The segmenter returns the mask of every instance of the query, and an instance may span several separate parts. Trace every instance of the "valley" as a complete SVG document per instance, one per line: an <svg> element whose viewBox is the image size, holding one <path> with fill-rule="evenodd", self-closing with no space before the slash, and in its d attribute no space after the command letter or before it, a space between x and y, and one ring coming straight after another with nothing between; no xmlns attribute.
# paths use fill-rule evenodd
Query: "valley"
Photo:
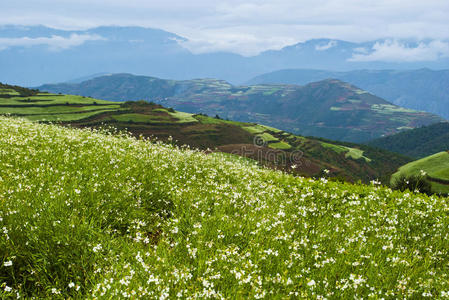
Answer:
<svg viewBox="0 0 449 300"><path fill-rule="evenodd" d="M367 183L376 179L388 183L390 175L400 166L410 161L407 157L362 145L332 141L300 136L268 126L250 123L231 121L199 114L185 113L164 107L158 104L141 101L116 102L80 96L45 93L2 84L0 88L0 114L22 117L35 121L58 124L75 127L103 128L111 126L117 130L123 130L134 135L187 146L205 151L218 151L246 157L265 166L308 177L321 176L325 170L329 170L329 176L355 182L359 180Z"/></svg>
<svg viewBox="0 0 449 300"><path fill-rule="evenodd" d="M119 101L144 99L190 113L202 113L213 116L218 115L222 118L245 122L252 122L271 126L291 133L359 143L405 130L444 121L441 117L429 113L407 109L397 106L345 82L331 79L300 86L294 85L270 85L234 86L223 80L203 79L179 81L127 74L114 74L99 77L79 83L46 85L40 86L39 89L50 92L72 94Z"/></svg>

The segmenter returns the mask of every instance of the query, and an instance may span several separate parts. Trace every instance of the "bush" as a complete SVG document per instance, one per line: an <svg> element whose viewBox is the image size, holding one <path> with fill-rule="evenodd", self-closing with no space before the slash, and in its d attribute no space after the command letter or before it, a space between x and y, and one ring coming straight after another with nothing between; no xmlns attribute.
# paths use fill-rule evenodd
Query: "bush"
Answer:
<svg viewBox="0 0 449 300"><path fill-rule="evenodd" d="M408 176L401 174L400 176L395 179L391 185L392 188L398 190L403 191L408 190L412 191L416 191L430 195L432 194L431 185L429 181L427 180L425 176L418 175L414 175Z"/></svg>

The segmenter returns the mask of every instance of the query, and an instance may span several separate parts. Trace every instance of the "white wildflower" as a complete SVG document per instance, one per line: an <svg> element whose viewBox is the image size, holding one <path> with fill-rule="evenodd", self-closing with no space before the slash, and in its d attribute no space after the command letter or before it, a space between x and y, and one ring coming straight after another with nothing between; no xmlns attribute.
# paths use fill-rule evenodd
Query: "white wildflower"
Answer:
<svg viewBox="0 0 449 300"><path fill-rule="evenodd" d="M306 284L311 287L312 287L316 285L316 283L313 279L311 280Z"/></svg>
<svg viewBox="0 0 449 300"><path fill-rule="evenodd" d="M100 251L101 249L102 251L102 245L101 244L97 244L94 248L93 246L93 249L92 249L95 253Z"/></svg>
<svg viewBox="0 0 449 300"><path fill-rule="evenodd" d="M10 259L9 261L5 261L4 264L5 267L8 267L13 265L13 263Z"/></svg>

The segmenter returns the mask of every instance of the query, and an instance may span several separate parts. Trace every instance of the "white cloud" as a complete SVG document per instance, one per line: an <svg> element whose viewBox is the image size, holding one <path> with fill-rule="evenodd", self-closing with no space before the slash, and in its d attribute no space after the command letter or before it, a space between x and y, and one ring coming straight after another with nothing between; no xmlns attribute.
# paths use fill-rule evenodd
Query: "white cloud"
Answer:
<svg viewBox="0 0 449 300"><path fill-rule="evenodd" d="M355 48L352 50L356 53L361 54L367 54L369 53L369 49L362 47L357 47L359 48Z"/></svg>
<svg viewBox="0 0 449 300"><path fill-rule="evenodd" d="M249 56L256 55L263 49L280 49L285 46L293 44L295 40L280 36L281 37L269 37L261 38L254 34L248 33L229 33L225 31L219 31L215 30L211 31L207 30L200 34L195 38L188 39L184 41L178 41L179 44L195 54L206 53L221 51L226 51L240 54L244 56Z"/></svg>
<svg viewBox="0 0 449 300"><path fill-rule="evenodd" d="M388 41L375 43L372 48L372 52L368 53L359 51L352 56L348 61L362 62L375 61L398 62L434 61L440 58L449 57L449 43L437 40L432 41L427 43L421 42L414 46L410 46L404 43L399 42L396 40L386 40Z"/></svg>
<svg viewBox="0 0 449 300"><path fill-rule="evenodd" d="M193 41L189 46L198 47L194 51L208 51L225 50L247 55L270 49L278 49L288 43L292 44L314 38L338 39L359 42L388 38L421 40L430 39L444 40L449 39L449 0L408 1L400 0L258 0L126 0L22 0L20 1L3 1L0 13L0 24L43 25L59 28L83 29L103 25L132 25L159 28L176 33Z"/></svg>
<svg viewBox="0 0 449 300"><path fill-rule="evenodd" d="M14 47L19 46L26 47L42 45L48 46L50 50L58 51L81 45L88 41L103 40L105 39L98 35L80 34L72 34L67 38L55 35L48 37L44 37L32 38L28 37L12 38L0 38L0 51L10 47Z"/></svg>
<svg viewBox="0 0 449 300"><path fill-rule="evenodd" d="M317 45L315 46L315 50L320 51L324 51L336 46L338 45L337 41L329 41L327 44L323 45Z"/></svg>

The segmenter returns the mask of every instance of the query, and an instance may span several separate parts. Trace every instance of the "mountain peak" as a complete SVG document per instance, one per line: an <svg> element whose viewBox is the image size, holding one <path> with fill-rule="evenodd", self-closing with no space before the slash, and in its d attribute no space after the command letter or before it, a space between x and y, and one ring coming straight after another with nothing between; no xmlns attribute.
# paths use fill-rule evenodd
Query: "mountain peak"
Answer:
<svg viewBox="0 0 449 300"><path fill-rule="evenodd" d="M396 106L357 87L338 79L331 78L301 86L295 85L269 85L233 86L223 80L209 79L201 79L177 81L125 74L116 74L75 86L45 86L40 89L71 94L89 95L98 98L113 100L134 100L145 99L189 113L203 113L209 115L216 115L238 121L261 123L298 134L358 142L397 132L402 128L419 126L443 120L435 115L406 109Z"/></svg>

